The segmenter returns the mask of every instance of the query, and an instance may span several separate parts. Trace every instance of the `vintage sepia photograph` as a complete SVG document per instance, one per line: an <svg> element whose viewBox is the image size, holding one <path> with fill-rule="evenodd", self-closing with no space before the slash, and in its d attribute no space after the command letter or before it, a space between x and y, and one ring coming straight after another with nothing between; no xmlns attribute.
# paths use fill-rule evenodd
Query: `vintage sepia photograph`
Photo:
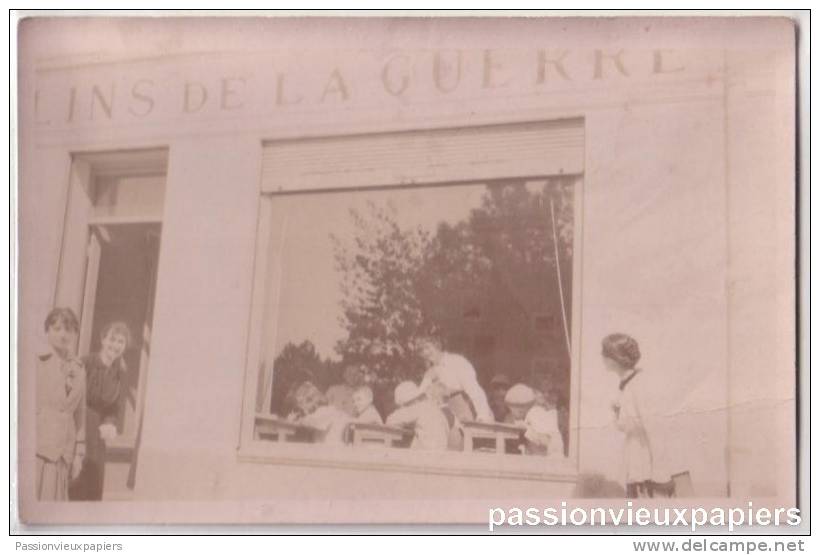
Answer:
<svg viewBox="0 0 820 555"><path fill-rule="evenodd" d="M16 383L16 508L22 525L187 524L310 525L476 525L511 524L511 507L622 506L628 500L657 507L743 507L785 511L799 509L796 229L796 29L793 20L773 17L649 17L302 15L91 14L34 15L20 19L17 30L18 224Z"/></svg>

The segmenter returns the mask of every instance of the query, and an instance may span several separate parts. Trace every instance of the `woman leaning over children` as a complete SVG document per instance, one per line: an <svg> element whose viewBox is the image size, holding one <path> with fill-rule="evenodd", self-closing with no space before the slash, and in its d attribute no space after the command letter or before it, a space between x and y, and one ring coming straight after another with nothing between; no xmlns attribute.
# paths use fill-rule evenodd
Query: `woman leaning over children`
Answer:
<svg viewBox="0 0 820 555"><path fill-rule="evenodd" d="M83 361L86 372L85 442L78 445L78 451L85 449L81 472L77 478L71 485L69 494L72 500L101 500L103 491L106 443L117 436L116 423L124 396L126 368L123 356L131 341L130 330L124 322L114 322L105 327L101 336L101 345L99 351L85 356Z"/></svg>
<svg viewBox="0 0 820 555"><path fill-rule="evenodd" d="M475 369L464 356L444 351L438 339L430 338L421 343L423 355L430 365L423 378L420 387L421 391L426 392L432 397L441 400L452 412L456 418L462 421L474 421L491 422L495 420L485 392L478 381Z"/></svg>
<svg viewBox="0 0 820 555"><path fill-rule="evenodd" d="M48 314L44 326L50 350L37 357L36 365L36 499L43 501L62 501L68 499L69 478L75 455L77 431L81 423L82 407L85 394L85 374L83 366L74 353L79 327L78 319L70 308L55 308Z"/></svg>

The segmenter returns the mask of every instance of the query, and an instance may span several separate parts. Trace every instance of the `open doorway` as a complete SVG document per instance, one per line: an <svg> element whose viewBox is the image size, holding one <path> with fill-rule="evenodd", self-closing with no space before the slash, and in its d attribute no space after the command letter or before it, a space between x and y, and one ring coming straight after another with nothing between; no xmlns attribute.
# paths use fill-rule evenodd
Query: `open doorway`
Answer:
<svg viewBox="0 0 820 555"><path fill-rule="evenodd" d="M107 325L116 321L125 322L131 331L132 341L124 355L126 369L121 393L123 397L116 423L118 435L107 443L105 482L102 489L107 497L133 489L139 429L144 401L144 387L147 376L151 345L152 317L156 285L161 223L128 223L124 224L91 225L89 232L89 252L86 296L84 300L82 344L87 344L86 353L98 352L101 346L101 336Z"/></svg>
<svg viewBox="0 0 820 555"><path fill-rule="evenodd" d="M161 238L167 152L159 150L75 155L72 165L72 179L61 260L61 270L55 298L58 304L75 307L80 317L78 355L83 356L97 353L101 350L102 333L112 322L124 322L130 330L131 340L123 355L124 369L118 381L119 396L114 421L117 435L104 440L104 450L94 449L91 464L101 483L103 499L129 499L134 488L145 392L148 379L154 304ZM106 415L106 423L111 423L111 408ZM94 446L101 440L94 435Z"/></svg>
<svg viewBox="0 0 820 555"><path fill-rule="evenodd" d="M136 223L135 224L91 225L90 241L98 243L100 247L90 249L89 257L96 256L98 261L89 260L89 267L97 266L96 276L90 275L90 279L95 282L95 291L90 293L89 304L84 307L84 312L92 317L89 321L90 332L86 339L89 343L88 352L96 352L100 347L101 335L106 325L114 321L124 321L132 332L132 343L124 355L127 371L125 399L118 421L118 431L123 439L133 440L136 432L134 415L138 412L138 390L149 356L153 306L159 250L161 223Z"/></svg>

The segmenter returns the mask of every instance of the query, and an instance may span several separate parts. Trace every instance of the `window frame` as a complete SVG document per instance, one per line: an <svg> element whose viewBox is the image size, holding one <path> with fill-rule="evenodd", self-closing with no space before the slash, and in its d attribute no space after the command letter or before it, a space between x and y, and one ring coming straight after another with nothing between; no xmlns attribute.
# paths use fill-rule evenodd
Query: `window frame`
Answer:
<svg viewBox="0 0 820 555"><path fill-rule="evenodd" d="M350 186L316 190L265 191L260 187L254 255L242 407L237 455L240 462L264 464L313 466L351 469L546 481L573 482L579 472L580 364L581 281L583 193L586 168L577 175L573 190L573 248L571 337L579 339L572 341L570 359L569 452L563 459L488 453L468 453L461 451L427 452L403 448L334 446L315 444L277 442L254 439L256 408L263 390L262 406L264 411L270 402L272 384L262 383L260 365L263 337L263 322L267 310L278 310L278 306L268 307L267 303L279 301L269 298L268 291L277 286L267 272L274 255L270 247L273 213L272 204L283 196L329 194L375 189L383 190L438 187L458 184L450 180L360 187ZM374 140L394 133L373 133ZM536 179L555 177L555 175L532 176ZM555 120L544 120L544 125L554 125Z"/></svg>

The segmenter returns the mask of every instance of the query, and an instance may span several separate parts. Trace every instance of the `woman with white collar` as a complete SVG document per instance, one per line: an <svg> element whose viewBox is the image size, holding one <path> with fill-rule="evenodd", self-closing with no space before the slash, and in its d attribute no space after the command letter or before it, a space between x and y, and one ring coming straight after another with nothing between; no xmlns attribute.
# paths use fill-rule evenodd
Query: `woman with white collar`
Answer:
<svg viewBox="0 0 820 555"><path fill-rule="evenodd" d="M77 433L81 424L82 410L85 392L85 371L81 362L74 354L79 327L78 319L70 308L55 308L47 316L44 326L50 350L36 358L36 498L41 501L66 501L68 497L68 485L71 472L79 468L81 462L75 459Z"/></svg>
<svg viewBox="0 0 820 555"><path fill-rule="evenodd" d="M628 498L649 497L671 497L674 493L674 486L667 471L662 468L659 453L661 446L656 443L665 439L649 433L648 419L652 416L648 406L650 392L646 391L646 386L642 370L636 367L641 355L637 341L628 335L621 333L614 333L605 337L602 342L602 356L606 369L616 374L619 379L619 397L611 406L616 428L624 434L625 477L626 493Z"/></svg>

